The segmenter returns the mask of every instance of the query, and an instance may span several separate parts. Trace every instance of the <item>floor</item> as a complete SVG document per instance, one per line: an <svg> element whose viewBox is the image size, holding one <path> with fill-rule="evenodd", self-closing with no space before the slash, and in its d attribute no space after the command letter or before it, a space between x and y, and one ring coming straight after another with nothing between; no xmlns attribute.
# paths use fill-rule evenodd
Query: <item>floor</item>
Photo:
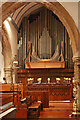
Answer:
<svg viewBox="0 0 80 120"><path fill-rule="evenodd" d="M68 119L72 119L72 120L79 120L79 118L75 118L73 117L73 118L68 115L71 115L72 112L73 103L72 102L51 102L49 103L49 108L44 108L43 111L40 112L40 116L39 119L43 119L44 118L46 120L46 119L48 120L49 119L50 120L52 118L53 120L56 119L56 120L61 118L61 120L62 120L62 118L65 118L66 120L68 120ZM67 119L66 118L67 118Z"/></svg>

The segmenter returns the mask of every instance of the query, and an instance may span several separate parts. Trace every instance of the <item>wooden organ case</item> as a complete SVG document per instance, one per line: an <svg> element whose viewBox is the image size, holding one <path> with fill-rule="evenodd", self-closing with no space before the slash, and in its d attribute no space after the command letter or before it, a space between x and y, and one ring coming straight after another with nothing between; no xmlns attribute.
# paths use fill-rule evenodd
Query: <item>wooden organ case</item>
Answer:
<svg viewBox="0 0 80 120"><path fill-rule="evenodd" d="M23 96L27 96L27 94L29 94L36 98L37 100L41 100L41 99L45 100L45 96L46 96L46 100L49 101L54 101L59 100L57 101L66 100L72 100L72 94L73 86L72 81L74 74L74 73L73 69L64 69L58 68L60 69L54 68L55 69L50 68L46 69L47 68L43 69L39 68L41 69L25 69L19 70L17 71L18 77L18 82L22 82L24 87L24 91ZM42 95L43 94L45 95Z"/></svg>

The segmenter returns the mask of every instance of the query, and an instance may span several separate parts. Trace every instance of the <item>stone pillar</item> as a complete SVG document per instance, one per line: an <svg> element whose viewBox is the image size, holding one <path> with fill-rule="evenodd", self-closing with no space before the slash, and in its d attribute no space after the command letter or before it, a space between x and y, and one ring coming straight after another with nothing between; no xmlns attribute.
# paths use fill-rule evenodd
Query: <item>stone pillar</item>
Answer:
<svg viewBox="0 0 80 120"><path fill-rule="evenodd" d="M6 68L4 69L5 73L6 83L17 83L17 69L15 68L16 69L12 68Z"/></svg>
<svg viewBox="0 0 80 120"><path fill-rule="evenodd" d="M13 83L13 76L12 78L13 70L10 68L4 68L5 75L6 81L6 83Z"/></svg>
<svg viewBox="0 0 80 120"><path fill-rule="evenodd" d="M17 83L17 68L13 69L13 82L14 84Z"/></svg>
<svg viewBox="0 0 80 120"><path fill-rule="evenodd" d="M76 114L76 115L80 115L79 113L80 111L80 57L75 57L73 58L74 66L74 89L73 90L75 98L74 97L73 109Z"/></svg>
<svg viewBox="0 0 80 120"><path fill-rule="evenodd" d="M16 83L16 78L15 71L13 71L13 83Z"/></svg>

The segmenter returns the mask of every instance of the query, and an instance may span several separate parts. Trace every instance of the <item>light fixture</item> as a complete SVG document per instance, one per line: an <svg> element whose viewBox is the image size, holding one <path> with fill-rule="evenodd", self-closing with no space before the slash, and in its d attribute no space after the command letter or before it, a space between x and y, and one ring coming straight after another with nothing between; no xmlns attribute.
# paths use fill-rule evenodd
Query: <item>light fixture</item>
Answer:
<svg viewBox="0 0 80 120"><path fill-rule="evenodd" d="M50 78L46 79L48 80L48 83L50 83Z"/></svg>
<svg viewBox="0 0 80 120"><path fill-rule="evenodd" d="M38 78L37 81L41 81L42 78Z"/></svg>
<svg viewBox="0 0 80 120"><path fill-rule="evenodd" d="M56 80L60 80L60 78L56 78Z"/></svg>
<svg viewBox="0 0 80 120"><path fill-rule="evenodd" d="M49 81L50 81L50 78L46 79Z"/></svg>
<svg viewBox="0 0 80 120"><path fill-rule="evenodd" d="M41 79L43 78L39 78L37 79L38 83L41 83Z"/></svg>
<svg viewBox="0 0 80 120"><path fill-rule="evenodd" d="M27 81L31 81L35 78L28 78Z"/></svg>

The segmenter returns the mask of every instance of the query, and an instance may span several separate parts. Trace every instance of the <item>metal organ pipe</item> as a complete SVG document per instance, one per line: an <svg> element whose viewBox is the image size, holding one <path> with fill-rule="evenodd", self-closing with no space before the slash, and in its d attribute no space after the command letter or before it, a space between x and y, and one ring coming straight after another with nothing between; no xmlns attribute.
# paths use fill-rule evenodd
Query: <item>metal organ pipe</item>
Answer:
<svg viewBox="0 0 80 120"><path fill-rule="evenodd" d="M22 23L22 28L20 28L20 37L22 37L21 33L22 31L23 37L23 50L22 47L19 47L18 53L19 55L19 59L20 63L22 61L20 60L25 58L27 53L28 53L28 42L29 40L32 44L32 48L34 45L34 49L36 53L37 56L38 54L38 57L43 58L50 58L55 52L55 50L58 43L59 49L61 52L60 48L61 49L60 45L61 41L63 41L64 47L64 59L66 63L66 67L70 68L72 67L71 62L72 64L72 50L71 46L69 42L69 37L67 31L56 15L55 15L49 10L43 7L38 10L40 11L36 11L29 16L27 17L25 17L24 26ZM23 58L22 58L21 58L20 54L21 56L21 51L23 51ZM20 38L17 40L20 41ZM21 29L24 28L23 30ZM23 24L23 21L22 22ZM19 42L18 43L19 45Z"/></svg>

